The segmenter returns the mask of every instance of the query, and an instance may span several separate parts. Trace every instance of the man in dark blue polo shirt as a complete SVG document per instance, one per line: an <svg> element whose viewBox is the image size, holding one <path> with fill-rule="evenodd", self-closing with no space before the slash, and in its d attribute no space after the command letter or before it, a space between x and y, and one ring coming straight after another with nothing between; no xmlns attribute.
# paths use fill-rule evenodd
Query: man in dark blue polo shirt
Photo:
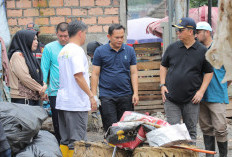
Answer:
<svg viewBox="0 0 232 157"><path fill-rule="evenodd" d="M125 28L119 24L112 24L109 28L107 36L109 40L109 43L101 46L96 49L94 54L93 63L93 69L91 79L91 85L92 91L95 96L97 95L97 87L99 81L99 96L101 101L101 105L99 108L102 118L103 126L105 131L114 123L118 122L125 111L133 111L133 105L137 104L139 99L138 96L138 78L136 62L136 57L135 52L133 48L124 44L123 45Z"/></svg>
<svg viewBox="0 0 232 157"><path fill-rule="evenodd" d="M213 74L213 69L211 65L206 61L205 57L205 53L207 50L202 44L195 40L196 25L193 19L189 18L182 18L179 24L173 26L177 28L177 35L180 40L169 45L162 58L160 69L160 84L163 101L165 102L164 107L168 122L173 125L181 122L181 117L183 118L183 122L185 123L190 135L192 140L196 140L197 136L196 127L198 119L199 111L199 104L212 78Z"/></svg>

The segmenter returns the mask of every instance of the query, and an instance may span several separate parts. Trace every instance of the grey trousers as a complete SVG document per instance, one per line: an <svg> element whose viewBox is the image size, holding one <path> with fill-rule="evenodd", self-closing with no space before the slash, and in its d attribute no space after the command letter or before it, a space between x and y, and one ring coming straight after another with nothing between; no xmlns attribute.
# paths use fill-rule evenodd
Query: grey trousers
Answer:
<svg viewBox="0 0 232 157"><path fill-rule="evenodd" d="M68 149L74 149L74 142L76 141L85 140L86 142L87 138L86 136L87 132L88 113L88 111L68 111L58 110L58 116L59 128L61 139L60 144L62 145L66 145L70 148Z"/></svg>
<svg viewBox="0 0 232 157"><path fill-rule="evenodd" d="M218 103L201 102L200 106L200 110L199 123L202 131L204 135L213 136L215 136L217 141L220 142L225 142L228 140L227 137L228 132L227 130L226 111L226 104Z"/></svg>
<svg viewBox="0 0 232 157"><path fill-rule="evenodd" d="M183 118L183 122L184 122L189 132L190 136L192 140L196 140L197 136L197 126L199 111L199 104L194 104L191 102L184 104L176 104L168 100L167 99L164 105L165 111L165 115L166 113L168 123L169 123L172 125L181 123L181 118Z"/></svg>

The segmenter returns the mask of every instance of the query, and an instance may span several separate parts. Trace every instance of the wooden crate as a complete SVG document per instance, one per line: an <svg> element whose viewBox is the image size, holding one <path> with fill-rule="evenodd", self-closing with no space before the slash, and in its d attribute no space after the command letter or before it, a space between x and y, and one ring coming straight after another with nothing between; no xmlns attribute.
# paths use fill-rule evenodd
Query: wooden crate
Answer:
<svg viewBox="0 0 232 157"><path fill-rule="evenodd" d="M161 43L147 43L143 44L138 44L134 45L135 53L136 51L137 61L138 74L139 90L139 97L140 101L138 105L134 107L136 111L142 113L148 112L151 114L157 112L164 112L163 106L162 103L162 99L159 85L160 81L160 73L159 69L160 69L161 54L162 52L161 47Z"/></svg>

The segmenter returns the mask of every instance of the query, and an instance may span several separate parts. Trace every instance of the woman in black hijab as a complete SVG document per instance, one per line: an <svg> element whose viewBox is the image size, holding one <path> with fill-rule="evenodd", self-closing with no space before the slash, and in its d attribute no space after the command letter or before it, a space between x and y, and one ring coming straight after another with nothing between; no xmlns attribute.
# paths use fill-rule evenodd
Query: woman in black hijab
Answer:
<svg viewBox="0 0 232 157"><path fill-rule="evenodd" d="M11 101L15 103L24 103L32 105L39 105L39 99L41 98L45 99L45 91L47 87L46 84L43 84L43 79L42 72L38 63L32 52L37 49L38 43L36 34L37 32L36 31L26 30L19 30L14 36L11 43L10 47L8 51L8 56L10 63L10 87Z"/></svg>

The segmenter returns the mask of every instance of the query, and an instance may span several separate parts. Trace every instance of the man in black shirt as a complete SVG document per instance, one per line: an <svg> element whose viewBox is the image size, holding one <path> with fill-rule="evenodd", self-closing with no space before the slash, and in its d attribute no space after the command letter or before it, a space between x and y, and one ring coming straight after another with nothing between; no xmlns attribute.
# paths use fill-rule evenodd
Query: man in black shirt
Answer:
<svg viewBox="0 0 232 157"><path fill-rule="evenodd" d="M192 140L196 140L197 135L196 128L199 112L199 104L212 78L213 74L213 69L211 65L207 62L205 58L205 54L207 50L202 44L195 40L196 25L193 19L189 18L182 18L179 24L172 26L177 28L177 35L180 40L169 45L162 58L160 69L160 83L161 91L163 102L165 102L164 107L168 122L173 125L181 122L181 117L183 118L183 122L185 123L190 135Z"/></svg>

